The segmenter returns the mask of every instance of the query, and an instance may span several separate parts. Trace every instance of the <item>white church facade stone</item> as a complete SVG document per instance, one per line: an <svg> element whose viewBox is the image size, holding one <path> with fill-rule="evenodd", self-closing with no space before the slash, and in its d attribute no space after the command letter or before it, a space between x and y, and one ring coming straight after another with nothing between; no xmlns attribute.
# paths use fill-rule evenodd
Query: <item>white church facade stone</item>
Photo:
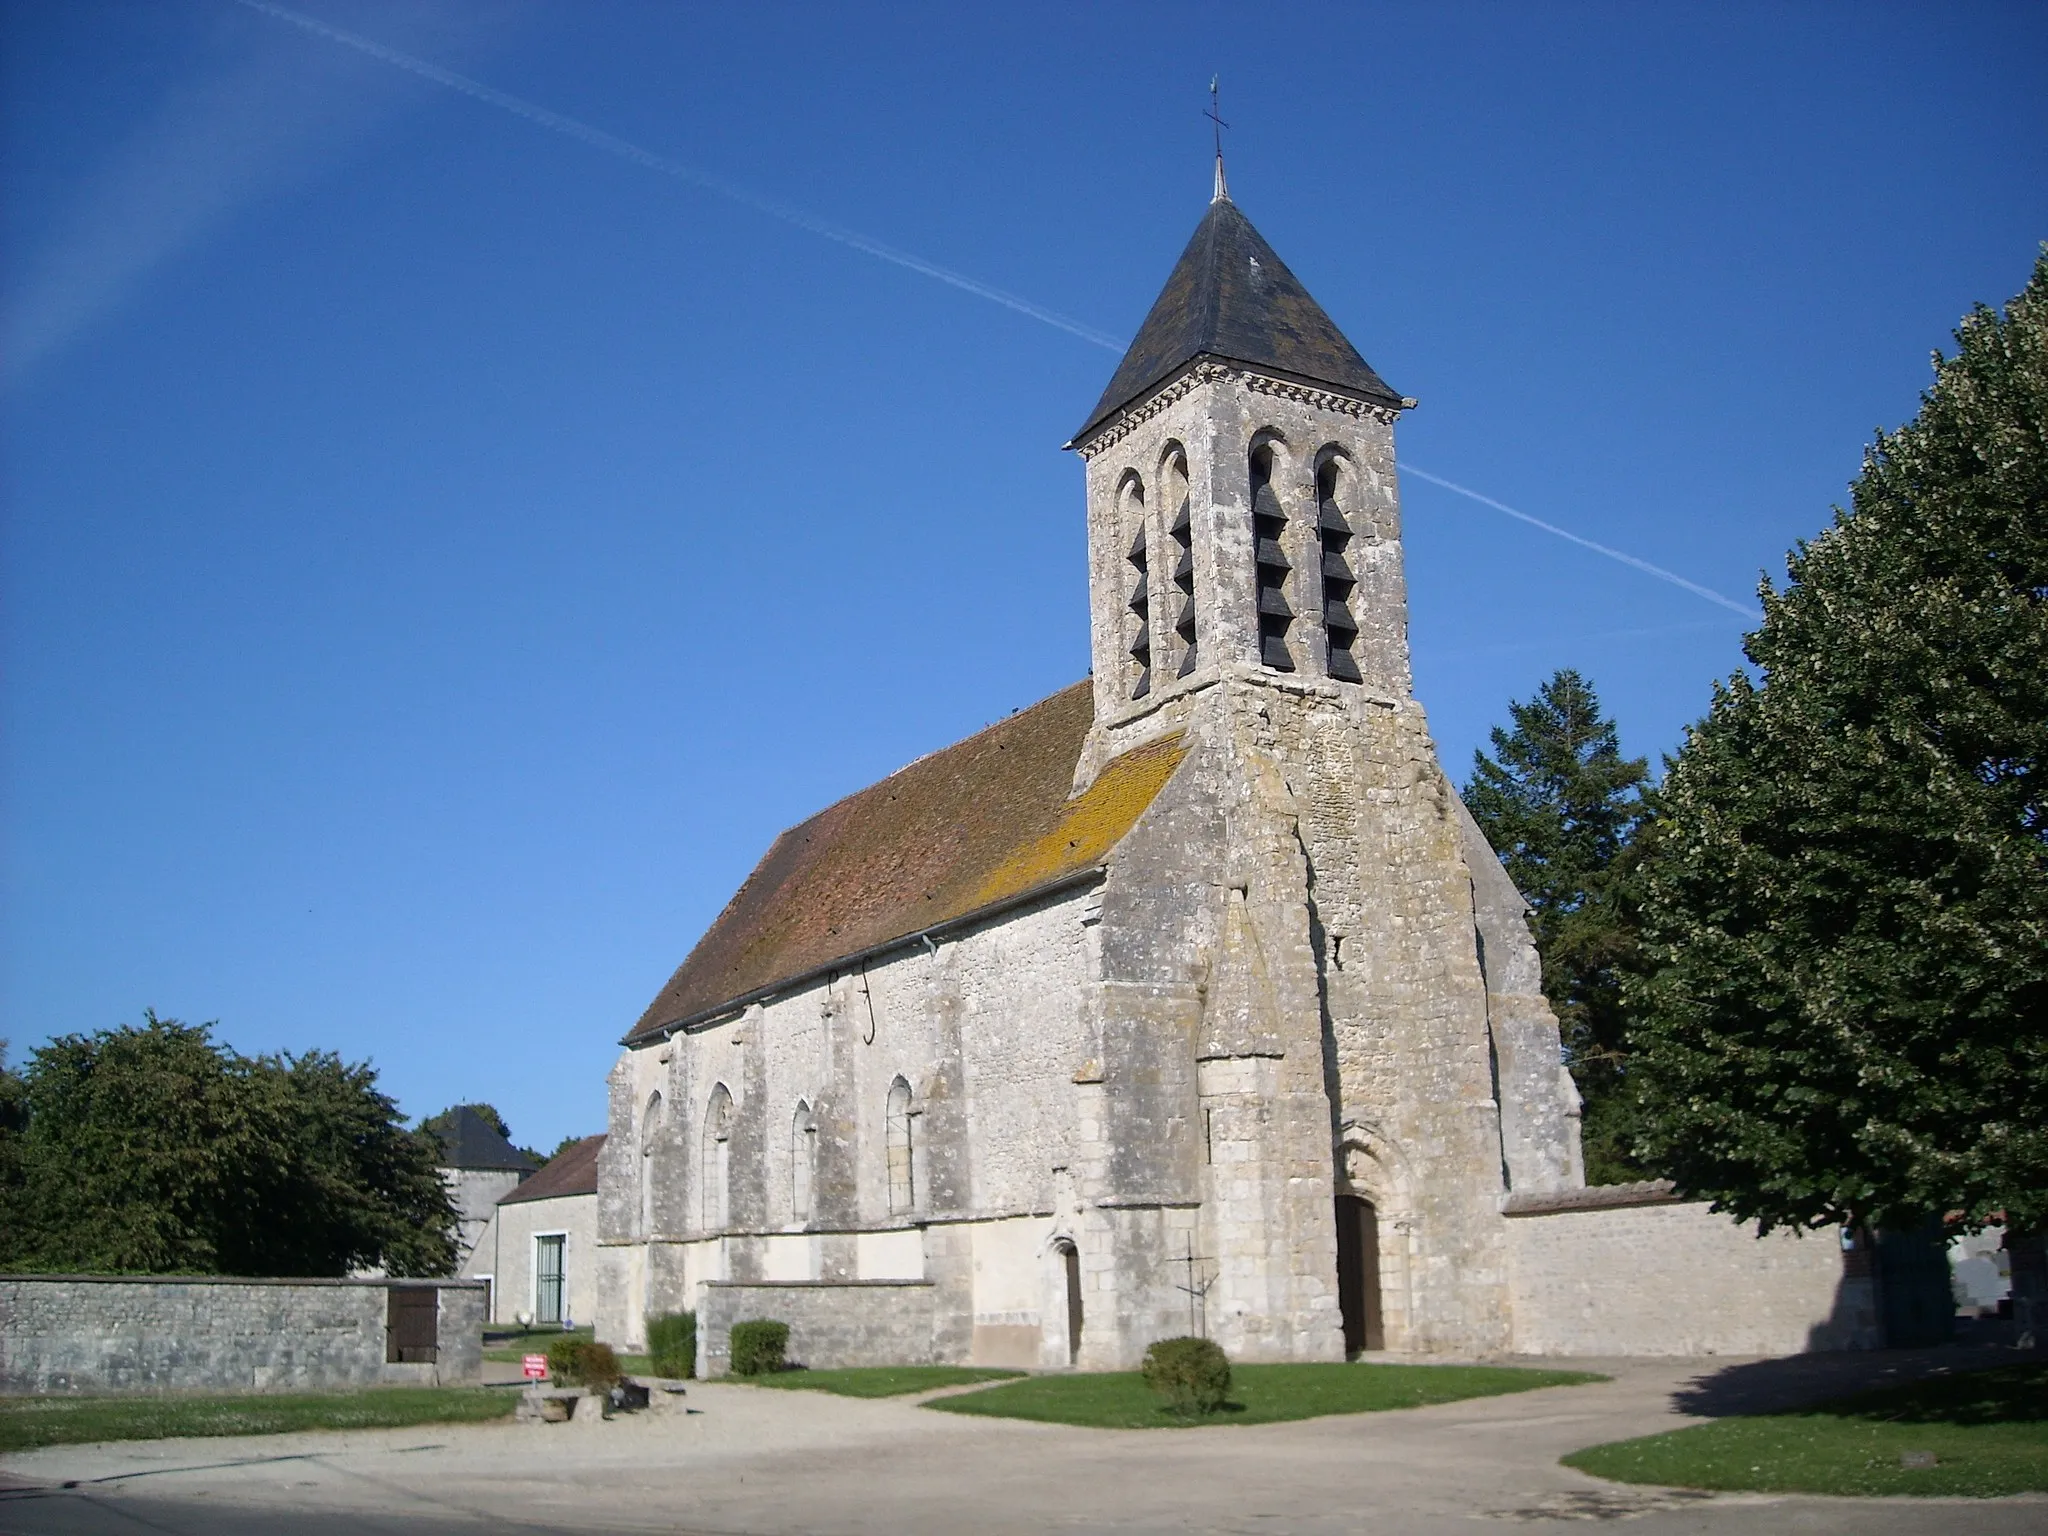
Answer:
<svg viewBox="0 0 2048 1536"><path fill-rule="evenodd" d="M792 1354L812 1365L925 1361L1092 1368L1131 1367L1155 1338L1201 1330L1240 1360L1340 1360L1362 1349L1456 1356L1650 1347L1639 1317L1607 1331L1588 1286L1634 1250L1642 1275L1660 1273L1659 1243L1681 1229L1696 1304L1683 1338L1803 1346L1827 1338L1842 1262L1825 1241L1765 1244L1701 1207L1607 1205L1584 1190L1577 1103L1519 897L1444 774L1411 688L1394 427L1409 402L1388 390L1227 198L1218 196L1074 448L1086 463L1093 676L785 832L633 1030L614 1072L599 1178L599 1334L637 1344L649 1313L696 1307L706 1368L720 1369L730 1323L763 1315L792 1323ZM1574 1209L1591 1230L1637 1237L1548 1241ZM1767 1328L1742 1321L1760 1285L1774 1298Z"/></svg>

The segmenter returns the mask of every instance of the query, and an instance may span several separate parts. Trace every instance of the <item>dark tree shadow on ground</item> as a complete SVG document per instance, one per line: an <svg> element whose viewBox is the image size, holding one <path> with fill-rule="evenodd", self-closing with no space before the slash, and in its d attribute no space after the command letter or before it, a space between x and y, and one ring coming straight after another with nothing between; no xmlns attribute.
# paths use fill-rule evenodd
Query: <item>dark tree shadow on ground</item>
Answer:
<svg viewBox="0 0 2048 1536"><path fill-rule="evenodd" d="M1992 1422L1989 1418L1957 1418L1951 1414L1980 1413L1999 1415L1999 1421L2048 1419L2048 1384L2044 1384L2039 1367L2048 1363L2048 1351L1962 1345L1920 1350L1860 1351L1803 1355L1734 1364L1693 1378L1674 1391L1671 1405L1682 1413L1702 1417L1723 1417L1797 1411L1831 1400L1850 1398L1939 1377L1945 1382L1940 1390L1925 1394L1927 1417L1952 1422ZM1842 1404L1845 1412L1899 1417L1883 1404ZM1990 1369L2029 1367L1972 1385L1965 1379Z"/></svg>

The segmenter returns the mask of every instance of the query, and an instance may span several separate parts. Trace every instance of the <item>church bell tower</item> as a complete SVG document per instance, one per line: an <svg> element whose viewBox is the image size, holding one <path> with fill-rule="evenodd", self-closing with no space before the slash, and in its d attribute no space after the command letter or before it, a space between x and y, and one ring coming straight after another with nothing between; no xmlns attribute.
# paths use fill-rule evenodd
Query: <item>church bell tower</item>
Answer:
<svg viewBox="0 0 2048 1536"><path fill-rule="evenodd" d="M1410 682L1392 424L1407 401L1377 375L1228 196L1219 173L1216 195L1101 398L1069 445L1087 461L1093 675L1097 728L1111 735L1226 676L1285 678L1315 690L1361 690L1392 703L1408 697Z"/></svg>

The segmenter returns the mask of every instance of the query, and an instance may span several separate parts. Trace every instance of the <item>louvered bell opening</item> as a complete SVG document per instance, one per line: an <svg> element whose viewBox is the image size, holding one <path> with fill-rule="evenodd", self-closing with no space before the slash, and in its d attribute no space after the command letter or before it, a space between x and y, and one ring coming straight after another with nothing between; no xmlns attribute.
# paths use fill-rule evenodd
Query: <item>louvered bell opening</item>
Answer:
<svg viewBox="0 0 2048 1536"><path fill-rule="evenodd" d="M1356 578L1342 555L1327 550L1322 557L1321 571L1326 581L1336 581L1355 584Z"/></svg>
<svg viewBox="0 0 2048 1536"><path fill-rule="evenodd" d="M1129 594L1127 605L1131 611L1143 613L1149 604L1149 585L1142 575Z"/></svg>
<svg viewBox="0 0 2048 1536"><path fill-rule="evenodd" d="M1133 700L1147 696L1150 689L1150 676L1149 667L1142 670L1130 693Z"/></svg>
<svg viewBox="0 0 2048 1536"><path fill-rule="evenodd" d="M1184 653L1177 675L1183 678L1189 676L1196 670L1198 653L1196 644L1191 639Z"/></svg>
<svg viewBox="0 0 2048 1536"><path fill-rule="evenodd" d="M1146 541L1144 529L1140 527L1127 555L1127 561L1136 566L1143 567L1146 560Z"/></svg>
<svg viewBox="0 0 2048 1536"><path fill-rule="evenodd" d="M1294 671L1294 662L1283 638L1276 634L1264 634L1261 638L1261 660L1264 665L1275 670Z"/></svg>
<svg viewBox="0 0 2048 1536"><path fill-rule="evenodd" d="M1184 542L1188 541L1191 529L1191 504L1189 499L1184 498L1179 508L1170 530L1173 535Z"/></svg>
<svg viewBox="0 0 2048 1536"><path fill-rule="evenodd" d="M1185 639L1192 640L1196 626L1196 604L1191 596L1183 601L1175 621L1176 631Z"/></svg>
<svg viewBox="0 0 2048 1536"><path fill-rule="evenodd" d="M1319 528L1325 532L1349 536L1352 530L1340 508L1334 501L1325 499L1321 504L1319 515Z"/></svg>
<svg viewBox="0 0 2048 1536"><path fill-rule="evenodd" d="M1182 548L1173 571L1173 580L1185 590L1191 590L1194 577L1194 563L1191 549Z"/></svg>
<svg viewBox="0 0 2048 1536"><path fill-rule="evenodd" d="M1128 647L1128 653L1143 665L1148 662L1151 648L1149 627L1141 625Z"/></svg>
<svg viewBox="0 0 2048 1536"><path fill-rule="evenodd" d="M1257 486L1253 495L1252 509L1255 516L1268 518L1277 521L1285 522L1285 514L1280 502L1269 481Z"/></svg>
<svg viewBox="0 0 2048 1536"><path fill-rule="evenodd" d="M1362 682L1362 675L1355 660L1348 650L1333 647L1329 655L1327 669L1328 675L1339 680L1353 683Z"/></svg>
<svg viewBox="0 0 2048 1536"><path fill-rule="evenodd" d="M1261 537L1256 540L1255 551L1255 560L1258 565L1284 571L1292 568L1277 538Z"/></svg>
<svg viewBox="0 0 2048 1536"><path fill-rule="evenodd" d="M1268 587L1261 590L1259 595L1258 610L1262 618L1275 619L1292 619L1294 614L1285 597L1277 588Z"/></svg>
<svg viewBox="0 0 2048 1536"><path fill-rule="evenodd" d="M1345 604L1339 601L1332 600L1326 602L1324 612L1325 626L1334 633L1342 633L1348 636L1357 634L1358 625Z"/></svg>

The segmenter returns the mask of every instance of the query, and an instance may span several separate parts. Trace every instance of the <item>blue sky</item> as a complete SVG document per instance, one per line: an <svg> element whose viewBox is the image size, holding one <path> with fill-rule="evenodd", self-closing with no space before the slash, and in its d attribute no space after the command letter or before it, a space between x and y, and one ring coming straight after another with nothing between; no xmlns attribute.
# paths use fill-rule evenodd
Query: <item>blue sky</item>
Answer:
<svg viewBox="0 0 2048 1536"><path fill-rule="evenodd" d="M18 1056L46 1036L163 1014L208 1021L242 1050L329 1048L374 1060L409 1114L489 1098L529 1143L599 1128L615 1044L782 825L1080 676L1087 668L1081 467L1061 451L1116 363L1083 337L763 211L763 200L933 262L1114 338L1133 331L1207 202L1206 82L1220 70L1234 197L1385 378L1422 402L1399 429L1404 461L1739 600L1841 501L1873 429L1907 419L1958 316L2018 291L2048 225L2048 9L2020 5L876 6L302 0L296 11L599 130L745 195L730 197L231 0L8 0L0 9L5 175L0 692L0 1028ZM1412 476L1404 484L1417 686L1455 779L1508 705L1566 664L1592 677L1635 753L1671 751L1741 654L1735 613Z"/></svg>

